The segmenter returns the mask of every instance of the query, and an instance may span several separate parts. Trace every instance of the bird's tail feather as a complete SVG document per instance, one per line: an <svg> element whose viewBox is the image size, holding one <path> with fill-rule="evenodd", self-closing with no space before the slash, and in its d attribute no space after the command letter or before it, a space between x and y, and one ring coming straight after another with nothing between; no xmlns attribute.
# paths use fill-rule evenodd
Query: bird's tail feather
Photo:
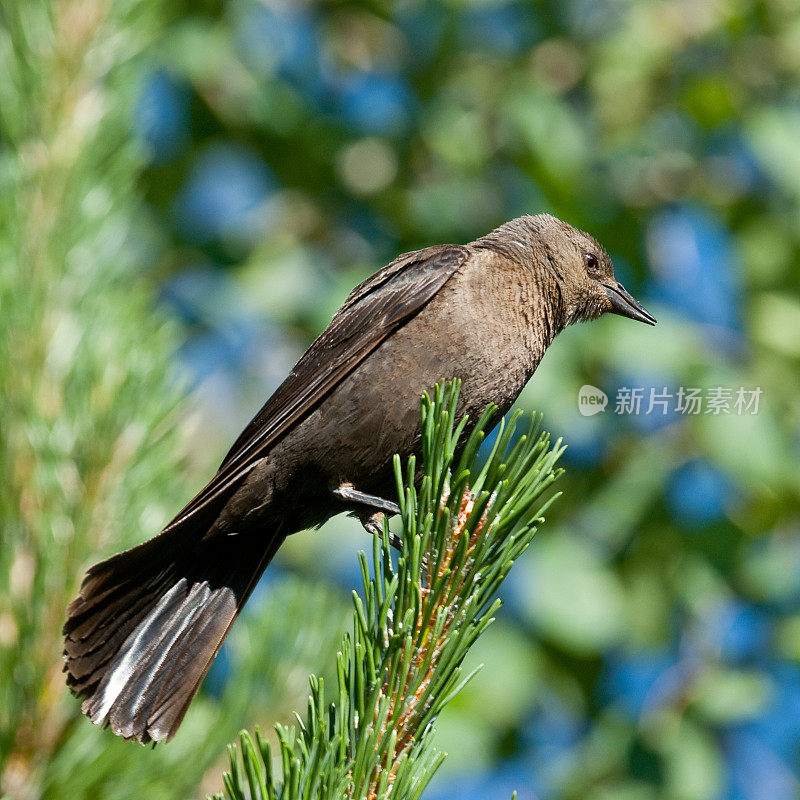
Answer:
<svg viewBox="0 0 800 800"><path fill-rule="evenodd" d="M283 539L251 533L214 537L193 546L179 530L172 530L92 567L85 577L79 595L68 607L65 628L65 670L70 688L84 699L81 710L97 724L109 724L116 734L145 743L172 738L236 616Z"/></svg>

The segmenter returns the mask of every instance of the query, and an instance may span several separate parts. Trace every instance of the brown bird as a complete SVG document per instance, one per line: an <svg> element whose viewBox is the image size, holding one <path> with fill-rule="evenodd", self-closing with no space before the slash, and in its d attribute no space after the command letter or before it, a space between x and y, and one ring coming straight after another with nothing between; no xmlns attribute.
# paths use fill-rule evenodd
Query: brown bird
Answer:
<svg viewBox="0 0 800 800"><path fill-rule="evenodd" d="M550 215L516 218L468 245L437 245L401 256L355 288L329 324L236 441L214 477L155 538L91 567L67 612L65 658L68 686L83 699L82 710L95 723L110 725L114 733L143 743L172 738L236 617L262 573L286 537L344 511L356 514L370 530L384 513L396 513L392 458L418 452L419 397L442 379L459 378L462 382L458 413L475 421L491 401L505 414L528 381L556 334L574 321L594 319L609 311L654 325L655 319L615 280L609 256L593 238Z"/></svg>

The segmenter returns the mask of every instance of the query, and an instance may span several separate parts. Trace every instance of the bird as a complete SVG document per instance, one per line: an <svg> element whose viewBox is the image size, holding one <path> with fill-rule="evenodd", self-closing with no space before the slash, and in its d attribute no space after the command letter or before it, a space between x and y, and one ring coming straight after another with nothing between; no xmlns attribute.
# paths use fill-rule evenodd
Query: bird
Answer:
<svg viewBox="0 0 800 800"><path fill-rule="evenodd" d="M517 217L467 245L438 245L403 254L354 288L331 321L240 435L207 485L152 539L90 567L66 613L64 663L68 686L82 701L81 710L96 724L110 726L115 734L147 744L172 739L231 626L269 562L289 534L315 527L343 511L357 516L368 530L375 530L384 514L397 513L392 457L420 454L419 407L421 396L443 380L458 379L462 383L456 414L474 421L493 403L497 419L506 413L536 369L554 337L568 325L613 313L653 325L656 321L615 278L611 258L593 237L548 214Z"/></svg>

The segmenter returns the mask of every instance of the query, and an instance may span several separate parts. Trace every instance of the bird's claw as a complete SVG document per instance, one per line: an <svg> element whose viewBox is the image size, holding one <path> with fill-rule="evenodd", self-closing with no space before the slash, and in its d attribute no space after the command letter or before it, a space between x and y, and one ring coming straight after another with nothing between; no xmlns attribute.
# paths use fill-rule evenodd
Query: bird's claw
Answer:
<svg viewBox="0 0 800 800"><path fill-rule="evenodd" d="M380 511L376 511L368 514L358 514L359 518L366 531L371 535L383 536L383 525L384 513ZM388 539L390 546L401 552L403 543L401 537L389 530Z"/></svg>

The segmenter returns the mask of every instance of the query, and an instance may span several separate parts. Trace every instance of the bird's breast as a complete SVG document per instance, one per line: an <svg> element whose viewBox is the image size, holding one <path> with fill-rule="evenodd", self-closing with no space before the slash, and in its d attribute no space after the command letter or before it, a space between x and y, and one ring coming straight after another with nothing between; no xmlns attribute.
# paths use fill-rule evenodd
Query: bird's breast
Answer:
<svg viewBox="0 0 800 800"><path fill-rule="evenodd" d="M539 363L547 343L531 324L531 297L519 288L479 280L480 273L457 273L417 315L393 333L345 378L276 448L284 464L291 465L297 476L286 475L287 486L297 486L299 474L325 474L328 486L348 481L361 490L383 495L395 493L391 459L396 452L405 458L419 450L420 398L423 392L430 392L439 381L457 378L462 382L458 413L476 421L490 402L506 413Z"/></svg>

